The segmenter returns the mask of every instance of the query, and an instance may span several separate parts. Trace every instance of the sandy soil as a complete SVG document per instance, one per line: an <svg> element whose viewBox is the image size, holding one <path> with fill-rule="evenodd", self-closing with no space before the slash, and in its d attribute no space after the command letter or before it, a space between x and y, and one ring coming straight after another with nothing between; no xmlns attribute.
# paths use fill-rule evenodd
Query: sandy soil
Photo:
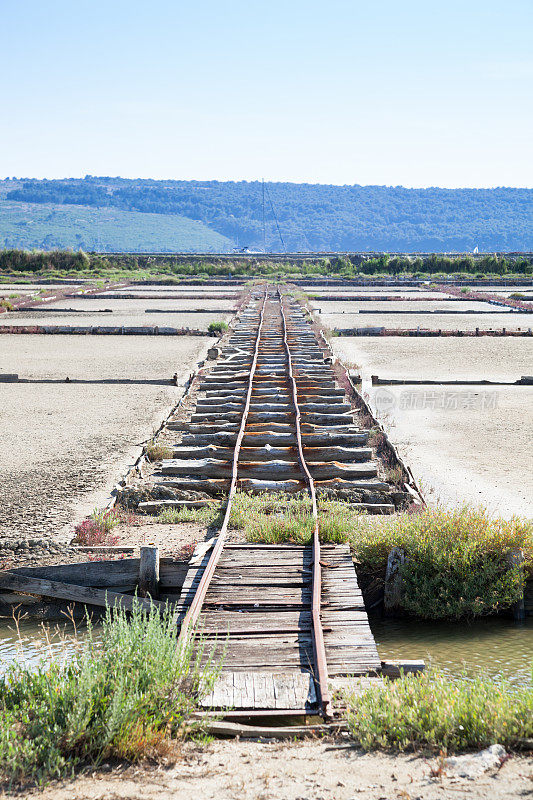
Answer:
<svg viewBox="0 0 533 800"><path fill-rule="evenodd" d="M178 557L183 548L188 548L215 535L214 531L199 523L164 524L159 522L156 517L139 516L132 525L120 525L113 529L113 535L116 536L120 545L136 547L146 545L155 545L159 547L160 555ZM231 541L235 538L232 534Z"/></svg>
<svg viewBox="0 0 533 800"><path fill-rule="evenodd" d="M470 310L477 311L494 311L497 307L489 303L477 301L456 301L443 299L434 301L428 300L418 300L408 301L404 300L378 301L328 301L316 300L312 301L311 306L320 310L322 314L332 314L346 312L354 312L362 309L368 311L415 311L419 310L435 312L442 311L453 311L457 312ZM501 313L510 313L502 308Z"/></svg>
<svg viewBox="0 0 533 800"><path fill-rule="evenodd" d="M225 286L202 285L180 284L182 285L132 286L127 286L128 293L137 293L141 296L148 294L158 293L165 294L175 294L178 296L183 293L199 294L206 293L238 293L244 290L244 285L233 284Z"/></svg>
<svg viewBox="0 0 533 800"><path fill-rule="evenodd" d="M533 284L525 284L514 286L503 287L501 284L497 286L493 285L481 287L472 287L473 291L481 291L479 292L487 291L499 294L509 295L514 292L518 292L529 293L533 292Z"/></svg>
<svg viewBox="0 0 533 800"><path fill-rule="evenodd" d="M301 289L310 295L316 294L321 295L338 294L338 296L360 294L380 295L416 296L422 298L432 297L443 298L447 295L441 292L409 286L403 287L394 286L390 287L384 286L347 286L343 287L335 286L329 287L325 286L315 287L305 286Z"/></svg>
<svg viewBox="0 0 533 800"><path fill-rule="evenodd" d="M228 313L235 307L235 301L230 299L201 299L162 298L153 300L144 298L119 299L107 298L104 294L98 297L81 299L77 298L66 298L46 304L50 308L69 308L78 309L85 312L102 309L108 309L126 314L135 313L144 313L145 309L155 308L179 311L186 311L192 309L227 309Z"/></svg>
<svg viewBox="0 0 533 800"><path fill-rule="evenodd" d="M334 351L342 360L360 365L364 377L376 374L383 378L433 380L477 380L482 379L514 381L525 375L533 375L533 346L530 338L508 338L476 337L458 338L415 338L394 337L335 337L330 341Z"/></svg>
<svg viewBox="0 0 533 800"><path fill-rule="evenodd" d="M105 313L59 313L43 312L38 310L34 312L16 312L0 315L0 325L57 325L88 326L130 326L135 327L154 326L206 330L211 322L222 321L228 322L231 317L231 312L221 313L196 313L186 312L153 314L145 313L141 310L128 313L119 312Z"/></svg>
<svg viewBox="0 0 533 800"><path fill-rule="evenodd" d="M533 439L530 434L533 424L533 387L464 387L407 386L403 387L376 387L368 391L372 405L388 430L395 445L422 485L427 500L452 505L469 504L486 506L491 513L506 517L516 515L533 517Z"/></svg>
<svg viewBox="0 0 533 800"><path fill-rule="evenodd" d="M491 512L507 516L514 514L533 516L533 483L531 478L533 407L533 387L414 386L370 388L366 379L372 373L384 378L404 378L438 380L485 379L514 381L522 375L533 374L533 354L530 339L409 339L393 337L365 339L348 337L331 340L335 352L346 360L361 365L364 381L363 390L369 393L373 407L388 431L393 442L412 469L416 479L422 484L428 500L439 500L448 504L468 503L487 506Z"/></svg>
<svg viewBox="0 0 533 800"><path fill-rule="evenodd" d="M478 328L482 330L500 330L504 327L508 330L526 330L533 327L533 314L515 314L506 312L493 314L404 314L359 314L346 309L345 313L325 313L320 315L320 321L329 328L382 327L393 329L415 329L419 327L423 329L438 330L474 330Z"/></svg>
<svg viewBox="0 0 533 800"><path fill-rule="evenodd" d="M54 537L61 541L70 539L72 523L103 503L113 485L140 453L140 444L147 439L183 394L183 384L211 342L210 338L93 337L54 337L4 336L0 353L0 372L15 372L36 382L1 385L0 417L0 479L3 503L0 509L0 531L4 538L21 539ZM93 381L87 384L41 383L43 379L64 380L65 376ZM140 382L128 385L101 383L106 379L134 379ZM170 378L176 371L181 386L170 386Z"/></svg>
<svg viewBox="0 0 533 800"><path fill-rule="evenodd" d="M394 755L379 753L366 754L342 742L309 740L295 743L231 741L216 741L203 748L192 745L183 746L175 764L165 767L102 771L48 787L43 791L23 792L19 797L47 800L168 800L296 800L449 800L500 800L530 796L531 792L533 759L523 757L510 758L498 771L492 770L473 780L456 777L449 773L433 779L430 770L438 768L437 761L412 754Z"/></svg>
<svg viewBox="0 0 533 800"><path fill-rule="evenodd" d="M229 321L235 301L222 299L191 300L183 299L171 300L167 299L157 300L138 299L120 300L107 299L103 297L88 299L75 299L67 298L46 305L51 311L43 311L38 307L29 311L12 313L0 315L0 325L39 325L122 326L152 326L199 329L204 331L212 321ZM78 313L53 312L54 308L67 308L78 309ZM166 309L169 313L146 313L146 309ZM190 309L205 309L207 313L190 313ZM107 308L113 313L93 313ZM221 312L216 309L227 309Z"/></svg>

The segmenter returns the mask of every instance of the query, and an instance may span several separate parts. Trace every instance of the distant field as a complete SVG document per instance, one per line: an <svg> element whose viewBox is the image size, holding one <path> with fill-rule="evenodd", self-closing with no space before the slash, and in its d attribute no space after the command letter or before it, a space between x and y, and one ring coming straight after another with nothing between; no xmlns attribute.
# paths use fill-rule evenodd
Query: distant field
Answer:
<svg viewBox="0 0 533 800"><path fill-rule="evenodd" d="M124 249L126 242L129 252L195 252L226 252L232 249L233 243L226 237L210 229L202 223L188 218L176 215L126 211L109 207L99 208L76 205L37 204L20 202L0 201L0 247L25 249L42 248L47 250L69 248L91 251L96 250L112 252Z"/></svg>

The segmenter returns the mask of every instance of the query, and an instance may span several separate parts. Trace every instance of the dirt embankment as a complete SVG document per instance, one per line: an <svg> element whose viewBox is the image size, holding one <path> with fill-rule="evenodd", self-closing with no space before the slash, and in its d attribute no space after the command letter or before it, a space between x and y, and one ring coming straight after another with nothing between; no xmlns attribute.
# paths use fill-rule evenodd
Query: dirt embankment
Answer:
<svg viewBox="0 0 533 800"><path fill-rule="evenodd" d="M188 745L183 746L174 765L167 767L100 771L44 790L23 793L22 797L43 800L192 800L332 800L468 800L508 800L530 796L533 777L533 758L514 757L504 763L500 770L493 769L473 779L461 778L450 772L431 777L432 770L439 770L439 761L412 754L395 755L380 753L366 754L348 745L332 741L308 741L297 743L270 743L227 741L216 741L205 748Z"/></svg>

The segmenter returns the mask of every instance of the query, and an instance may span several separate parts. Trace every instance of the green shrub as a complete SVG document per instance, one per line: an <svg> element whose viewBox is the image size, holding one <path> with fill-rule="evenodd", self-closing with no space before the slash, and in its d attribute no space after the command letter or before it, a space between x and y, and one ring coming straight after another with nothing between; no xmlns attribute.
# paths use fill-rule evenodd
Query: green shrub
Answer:
<svg viewBox="0 0 533 800"><path fill-rule="evenodd" d="M531 564L533 557L533 526L531 522L515 518L506 520L490 517L485 510L466 507L448 510L438 507L415 514L399 514L376 521L363 516L358 517L358 524L350 530L347 537L356 560L367 570L382 570L392 547L401 547L408 558L400 570L404 584L403 607L406 612L422 618L435 619L456 619L495 613L511 606L520 596L523 586L522 576L519 568L509 569L508 558L510 552L517 548L523 549L527 564Z"/></svg>
<svg viewBox="0 0 533 800"><path fill-rule="evenodd" d="M403 750L425 746L435 750L463 750L471 748L482 748L498 743L508 747L516 746L521 739L533 737L533 687L514 687L505 682L497 682L485 677L449 679L442 674L429 672L418 676L406 675L394 681L385 680L383 686L367 689L358 696L346 696L348 708L347 720L352 738L365 749L392 748Z"/></svg>
<svg viewBox="0 0 533 800"><path fill-rule="evenodd" d="M226 322L222 321L214 321L209 324L208 329L208 333L223 333L228 330L228 326Z"/></svg>
<svg viewBox="0 0 533 800"><path fill-rule="evenodd" d="M13 665L0 682L0 771L7 780L18 781L30 778L39 782L72 773L80 763L100 764L104 758L117 757L135 761L146 756L156 756L170 740L201 732L201 722L191 722L191 714L198 706L199 699L211 690L217 672L208 657L206 668L201 669L202 647L197 647L193 656L192 642L185 650L177 647L176 625L170 610L161 615L155 610L147 615L138 610L127 616L125 612L108 610L97 638L88 622L87 635L70 643L71 657L42 663L33 670L23 666L24 659Z"/></svg>

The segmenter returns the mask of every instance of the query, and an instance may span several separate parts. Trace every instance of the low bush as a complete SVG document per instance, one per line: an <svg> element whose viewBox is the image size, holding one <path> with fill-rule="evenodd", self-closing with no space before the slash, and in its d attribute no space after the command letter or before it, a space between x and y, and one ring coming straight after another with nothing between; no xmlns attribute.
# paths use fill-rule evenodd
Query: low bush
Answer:
<svg viewBox="0 0 533 800"><path fill-rule="evenodd" d="M533 736L533 690L531 686L515 687L505 682L497 682L485 677L449 679L440 673L429 672L418 676L406 675L394 681L385 680L384 685L368 689L359 695L346 697L348 709L347 719L351 735L355 741L365 749L394 748L401 750L425 747L435 750L454 751L486 747L496 743L515 748L522 740Z"/></svg>
<svg viewBox="0 0 533 800"><path fill-rule="evenodd" d="M213 321L208 326L208 333L223 333L228 330L228 326L226 322L222 321Z"/></svg>
<svg viewBox="0 0 533 800"><path fill-rule="evenodd" d="M13 305L9 300L5 299L1 299L0 302L0 307L4 308L8 311L12 311L14 310L14 306Z"/></svg>
<svg viewBox="0 0 533 800"><path fill-rule="evenodd" d="M116 757L136 761L143 757L166 753L173 740L202 733L202 723L190 721L201 697L211 690L217 671L208 655L206 667L200 667L204 649L198 641L194 653L192 643L185 649L177 647L176 625L170 610L162 614L155 610L147 615L137 610L127 616L123 611L108 611L98 636L94 635L90 622L84 639L76 637L68 643L65 657L43 662L31 669L24 666L23 658L0 679L0 773L11 782L33 779L40 783L72 773L81 764L99 765L105 758Z"/></svg>
<svg viewBox="0 0 533 800"><path fill-rule="evenodd" d="M377 521L361 515L346 533L356 560L366 570L383 571L391 548L398 547L404 550L407 559L401 570L404 587L402 604L405 611L420 618L435 619L455 619L484 615L502 611L517 601L523 589L523 577L520 568L510 569L508 559L510 552L516 549L523 550L528 565L533 562L533 524L529 521L516 519L506 520L490 517L485 510L466 507L449 510L437 507L415 514L399 514Z"/></svg>

